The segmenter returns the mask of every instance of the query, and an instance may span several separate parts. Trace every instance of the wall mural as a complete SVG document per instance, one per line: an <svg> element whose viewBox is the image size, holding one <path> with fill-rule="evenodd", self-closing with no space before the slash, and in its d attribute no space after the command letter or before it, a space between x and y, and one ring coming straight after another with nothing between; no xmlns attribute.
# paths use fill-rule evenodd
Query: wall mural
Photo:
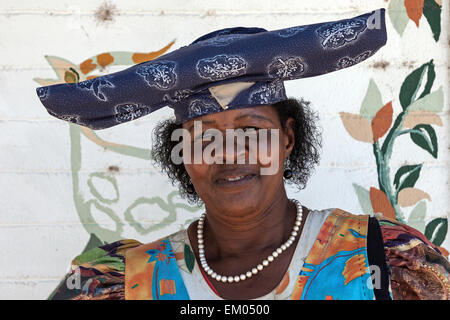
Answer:
<svg viewBox="0 0 450 320"><path fill-rule="evenodd" d="M442 86L430 93L435 77L434 64L431 60L409 74L404 81L401 87L399 98L402 110L394 121L393 114L392 100L383 105L380 92L375 82L371 80L360 109L360 115L340 112L341 119L346 130L355 140L372 144L378 176L378 188L372 187L368 190L357 184L353 184L363 212L367 214L381 213L386 216L408 224L424 233L430 241L439 246L444 242L447 232L448 222L446 217L434 219L425 226L426 206L426 201L431 201L430 195L426 192L414 187L421 173L422 165L414 163L400 167L396 172L393 181L391 181L391 168L389 162L393 152L395 139L404 134L408 134L414 144L427 152L434 158L438 158L438 144L437 137L432 125L442 126L442 120L437 113L443 110L444 103L443 90ZM416 205L409 215L407 221L401 208L412 206ZM425 80L425 87L419 96L418 92ZM444 248L440 248L447 256L448 252ZM386 135L382 144L380 139Z"/></svg>
<svg viewBox="0 0 450 320"><path fill-rule="evenodd" d="M438 140L433 126L443 126L442 121L438 113L443 111L444 103L443 85L436 90L432 91L433 86L436 76L434 63L432 59L413 71L404 79L399 92L399 100L402 110L397 117L393 120L393 100L383 103L381 94L376 83L371 79L361 106L359 114L340 112L341 119L345 129L355 140L372 144L374 157L377 168L378 178L378 188L372 186L367 189L354 182L353 186L363 212L369 214L379 213L412 226L425 234L430 241L439 246L443 243L447 234L448 220L446 216L436 218L425 225L427 201L432 201L431 196L425 191L414 187L420 176L422 168L422 163L416 163L411 159L404 159L411 164L401 166L396 172L392 181L389 161L394 151L394 142L400 135L409 135L411 142L431 155L436 160L438 156ZM419 22L423 15L429 24L435 42L439 40L441 29L441 12L442 2L437 0L391 0L388 9L388 14L395 29L401 36L407 24L411 19L419 28ZM402 208L415 206L406 218ZM439 247L447 257L449 252L444 248Z"/></svg>
<svg viewBox="0 0 450 320"><path fill-rule="evenodd" d="M378 174L378 187L353 184L355 192L364 213L372 215L378 213L408 224L424 233L438 247L444 242L448 226L447 216L436 218L425 225L427 201L432 201L430 194L425 191L414 187L423 168L421 163L415 163L413 159L405 159L409 164L398 168L392 181L389 161L394 151L394 142L400 135L409 135L413 146L423 149L436 160L438 156L438 140L433 126L442 126L442 121L438 113L442 111L444 106L443 87L432 91L435 79L435 66L432 59L410 73L404 80L399 93L399 99L402 110L394 120L392 98L388 103L383 103L382 96L375 81L371 80L361 105L360 114L340 113L344 128L355 140L372 144L374 158ZM125 156L150 161L150 150L104 140L91 129L69 123L70 145L73 197L76 210L86 231L90 234L90 238L82 252L103 244L121 239L124 225L128 223L139 235L145 235L165 227L177 221L177 210L181 209L194 213L203 208L189 206L181 202L176 202L177 191L173 191L165 197L138 197L120 216L110 206L120 200L120 187L115 176L109 172L91 172L86 182L90 194L86 196L86 188L80 176L82 165L82 154L81 141L82 137L107 150ZM160 50L148 53L140 53L119 51L102 53L87 59L77 65L63 58L52 56L45 57L57 75L56 79L34 78L36 82L43 86L67 82L74 83L98 77L94 72L102 72L106 66L129 66L154 59L163 54L175 43L172 41ZM434 40L439 41L441 29L441 10L442 4L440 0L391 0L387 11L394 28L401 36L410 19L418 27L423 15L430 26ZM134 217L133 210L143 204L155 205L169 214L158 223L146 227ZM102 227L93 216L93 208L102 212L114 222L115 230ZM104 196L94 181L99 179L110 185L114 191L114 196ZM402 208L415 206L406 218ZM188 219L183 223L186 227L193 219ZM441 251L448 255L448 251L441 247ZM113 165L108 171L116 171Z"/></svg>
<svg viewBox="0 0 450 320"><path fill-rule="evenodd" d="M442 0L390 0L387 11L394 29L402 36L407 24L411 20L419 27L421 18L424 17L431 28L433 38L437 42L439 39L441 31L441 18Z"/></svg>

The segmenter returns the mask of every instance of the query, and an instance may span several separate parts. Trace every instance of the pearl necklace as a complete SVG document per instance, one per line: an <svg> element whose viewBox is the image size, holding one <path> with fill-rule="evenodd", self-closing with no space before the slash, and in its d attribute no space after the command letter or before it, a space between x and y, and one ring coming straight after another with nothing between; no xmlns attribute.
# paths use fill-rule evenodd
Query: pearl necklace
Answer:
<svg viewBox="0 0 450 320"><path fill-rule="evenodd" d="M288 248L292 245L297 235L301 224L302 218L302 207L298 201L294 199L289 199L296 204L297 210L297 217L292 231L289 239L264 260L250 271L234 276L226 276L220 275L213 271L208 265L205 256L203 234L204 221L206 213L202 214L198 222L197 232L198 240L199 256L202 268L209 275L214 279L221 282L226 283L226 282L230 283L242 281L252 277L254 275L261 271L272 262L277 257L281 254Z"/></svg>

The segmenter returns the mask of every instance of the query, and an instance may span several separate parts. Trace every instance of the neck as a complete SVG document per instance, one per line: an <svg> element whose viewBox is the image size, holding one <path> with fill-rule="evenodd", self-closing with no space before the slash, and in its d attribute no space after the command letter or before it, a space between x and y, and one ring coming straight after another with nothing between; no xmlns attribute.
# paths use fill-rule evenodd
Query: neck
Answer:
<svg viewBox="0 0 450 320"><path fill-rule="evenodd" d="M293 226L296 216L296 206L287 197L283 185L274 198L267 204L262 204L261 208L255 208L243 216L235 217L231 215L222 215L219 208L211 207L207 206L204 233L205 243L207 243L206 250L210 260L219 260L231 257L249 256L271 248L276 248L288 238Z"/></svg>

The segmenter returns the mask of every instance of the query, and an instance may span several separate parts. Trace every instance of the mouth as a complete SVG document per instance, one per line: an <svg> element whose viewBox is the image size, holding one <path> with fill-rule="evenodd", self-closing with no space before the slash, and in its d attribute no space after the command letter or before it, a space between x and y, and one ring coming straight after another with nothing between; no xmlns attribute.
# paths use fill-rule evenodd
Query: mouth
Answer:
<svg viewBox="0 0 450 320"><path fill-rule="evenodd" d="M253 180L256 176L256 174L243 174L241 175L232 175L220 178L216 180L216 183L221 186L239 186L247 183Z"/></svg>

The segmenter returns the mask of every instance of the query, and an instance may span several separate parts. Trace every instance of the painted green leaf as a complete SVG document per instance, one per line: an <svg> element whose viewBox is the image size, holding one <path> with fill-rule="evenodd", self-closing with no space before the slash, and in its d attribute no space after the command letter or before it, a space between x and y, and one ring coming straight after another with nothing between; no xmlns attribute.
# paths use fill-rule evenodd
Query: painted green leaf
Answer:
<svg viewBox="0 0 450 320"><path fill-rule="evenodd" d="M435 158L437 158L438 150L437 138L435 131L432 126L425 124L421 124L414 127L413 132L409 133L411 138L414 143L427 151Z"/></svg>
<svg viewBox="0 0 450 320"><path fill-rule="evenodd" d="M408 107L408 111L421 110L436 112L440 112L443 110L444 104L444 99L443 88L441 85L440 88L437 90L433 92L428 94L421 98L415 101Z"/></svg>
<svg viewBox="0 0 450 320"><path fill-rule="evenodd" d="M428 67L433 64L432 59L429 63L425 63L420 67L411 72L405 79L401 86L399 97L402 108L406 110L410 104L412 104L415 100L422 83L423 78L427 72ZM425 84L425 88L435 80L431 77L431 78L427 79L427 83Z"/></svg>
<svg viewBox="0 0 450 320"><path fill-rule="evenodd" d="M369 190L366 189L359 185L355 183L351 184L353 185L354 189L359 201L363 213L368 214L372 216L374 215L372 205L370 199L370 194Z"/></svg>
<svg viewBox="0 0 450 320"><path fill-rule="evenodd" d="M428 223L425 229L425 235L431 242L437 246L440 246L444 241L447 233L448 225L448 219L446 218L437 218Z"/></svg>
<svg viewBox="0 0 450 320"><path fill-rule="evenodd" d="M433 59L432 59L426 64L427 66L427 78L426 82L424 86L424 90L422 92L419 97L419 99L429 94L434 82L435 78L436 78L435 67Z"/></svg>
<svg viewBox="0 0 450 320"><path fill-rule="evenodd" d="M191 274L195 264L195 257L189 245L185 244L184 249L184 256L186 265L189 271L190 273L191 271Z"/></svg>
<svg viewBox="0 0 450 320"><path fill-rule="evenodd" d="M441 31L441 6L438 5L435 0L425 0L424 3L423 10L423 14L427 20L429 24L435 40L437 42L439 39Z"/></svg>
<svg viewBox="0 0 450 320"><path fill-rule="evenodd" d="M406 12L406 9L404 5L404 0L390 0L389 2L388 11L387 9L388 13L390 20L394 28L399 34L401 37L403 33L409 20L409 18Z"/></svg>
<svg viewBox="0 0 450 320"><path fill-rule="evenodd" d="M402 166L396 173L394 179L394 184L397 193L401 190L405 188L410 188L414 187L415 184L419 177L422 166L422 164L418 164L420 165L410 165Z"/></svg>
<svg viewBox="0 0 450 320"><path fill-rule="evenodd" d="M370 79L370 81L364 98L360 110L360 115L367 119L371 121L374 116L383 105L381 94L379 89L373 79Z"/></svg>
<svg viewBox="0 0 450 320"><path fill-rule="evenodd" d="M427 81L424 87L424 89L420 96L419 95L419 99L422 98L430 93L432 86L436 77L435 68L434 63L432 58L428 64L427 77Z"/></svg>
<svg viewBox="0 0 450 320"><path fill-rule="evenodd" d="M408 219L407 224L412 227L420 231L420 232L424 232L425 228L425 224L426 210L427 209L426 205L426 201L420 201L416 206L410 213Z"/></svg>

